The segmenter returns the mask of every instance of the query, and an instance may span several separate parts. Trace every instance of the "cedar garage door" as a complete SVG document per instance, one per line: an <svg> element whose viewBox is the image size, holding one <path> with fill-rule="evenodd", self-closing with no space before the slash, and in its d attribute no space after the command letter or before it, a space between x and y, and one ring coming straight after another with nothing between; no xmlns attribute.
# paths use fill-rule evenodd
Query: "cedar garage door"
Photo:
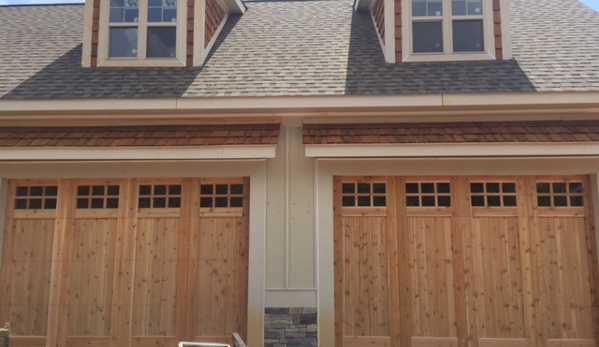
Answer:
<svg viewBox="0 0 599 347"><path fill-rule="evenodd" d="M511 346L590 347L599 342L599 331L597 254L588 177L335 177L335 286L336 346L450 347L455 346L507 347Z"/></svg>
<svg viewBox="0 0 599 347"><path fill-rule="evenodd" d="M184 179L69 180L13 181L9 183L8 210L0 282L0 320L12 322L12 346L146 346L171 347L182 341L230 342L232 332L239 332L245 339L247 325L248 241L248 179Z"/></svg>

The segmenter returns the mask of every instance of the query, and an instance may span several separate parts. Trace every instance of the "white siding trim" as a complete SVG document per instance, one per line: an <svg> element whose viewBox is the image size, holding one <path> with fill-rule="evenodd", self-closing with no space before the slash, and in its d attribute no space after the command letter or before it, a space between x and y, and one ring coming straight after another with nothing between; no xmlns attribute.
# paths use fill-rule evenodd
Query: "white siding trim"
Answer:
<svg viewBox="0 0 599 347"><path fill-rule="evenodd" d="M511 43L511 27L510 0L500 0L501 16L502 45L503 55L503 60L509 60L513 58Z"/></svg>
<svg viewBox="0 0 599 347"><path fill-rule="evenodd" d="M317 307L317 289L266 289L266 298L265 307L279 308L298 307Z"/></svg>
<svg viewBox="0 0 599 347"><path fill-rule="evenodd" d="M93 34L93 14L94 10L93 5L93 0L86 0L85 4L84 13L84 30L83 34L82 55L82 67L91 67L92 40Z"/></svg>
<svg viewBox="0 0 599 347"><path fill-rule="evenodd" d="M8 201L7 202L8 190L8 180L6 179L0 178L0 265L1 265L3 249L3 244L6 233L5 227L6 225L6 209Z"/></svg>
<svg viewBox="0 0 599 347"><path fill-rule="evenodd" d="M387 63L396 63L395 58L395 0L384 0L384 13L385 35L385 54Z"/></svg>
<svg viewBox="0 0 599 347"><path fill-rule="evenodd" d="M85 161L102 160L187 160L210 159L251 159L274 158L277 145L234 146L228 145L224 146L182 147L166 147L154 148L150 147L132 148L85 148L81 147L71 148L3 148L0 152L0 161L41 161L64 160L81 160Z"/></svg>
<svg viewBox="0 0 599 347"><path fill-rule="evenodd" d="M515 143L499 144L494 143L456 144L441 143L439 144L388 144L374 145L362 144L340 145L306 145L306 156L318 158L334 158L405 157L481 157L504 157L541 156L599 156L599 143L527 143L519 144Z"/></svg>

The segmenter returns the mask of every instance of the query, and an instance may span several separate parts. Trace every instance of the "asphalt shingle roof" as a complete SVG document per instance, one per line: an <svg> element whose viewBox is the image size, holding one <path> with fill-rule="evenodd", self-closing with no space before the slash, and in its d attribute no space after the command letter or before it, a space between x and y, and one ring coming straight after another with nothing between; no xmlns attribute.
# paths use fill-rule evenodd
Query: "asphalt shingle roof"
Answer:
<svg viewBox="0 0 599 347"><path fill-rule="evenodd" d="M472 92L573 91L599 91L599 14L575 0L512 0L511 14L514 60L500 61L386 64L369 13L353 13L351 0L333 1L265 2L250 2L246 13L241 16L231 16L224 28L207 63L201 68L81 68L81 47L83 23L83 5L17 6L0 7L0 97L4 99L216 97L233 96L251 97L262 96L409 94Z"/></svg>

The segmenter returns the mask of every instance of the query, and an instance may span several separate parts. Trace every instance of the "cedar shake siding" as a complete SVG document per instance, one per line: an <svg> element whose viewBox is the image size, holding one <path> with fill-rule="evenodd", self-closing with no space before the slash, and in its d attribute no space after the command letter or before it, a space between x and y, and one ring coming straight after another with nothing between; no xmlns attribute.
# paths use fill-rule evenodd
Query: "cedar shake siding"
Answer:
<svg viewBox="0 0 599 347"><path fill-rule="evenodd" d="M222 23L225 18L226 13L218 4L215 0L206 0L206 10L205 21L206 19L205 28L205 39L204 46L207 47L212 40L217 31L219 27Z"/></svg>
<svg viewBox="0 0 599 347"><path fill-rule="evenodd" d="M497 122L485 123L481 122L457 123L356 124L339 124L333 125L305 124L303 132L303 142L308 145L319 144L401 144L476 143L548 143L599 142L599 121L570 121L566 122L550 121L540 121L538 122Z"/></svg>
<svg viewBox="0 0 599 347"><path fill-rule="evenodd" d="M493 0L493 16L494 26L495 48L496 60L503 60L502 32L501 27L501 15L500 0Z"/></svg>
<svg viewBox="0 0 599 347"><path fill-rule="evenodd" d="M385 43L385 34L384 29L385 31L384 16L384 0L377 0L371 10L372 15L374 20L377 31L383 43Z"/></svg>
<svg viewBox="0 0 599 347"><path fill-rule="evenodd" d="M195 0L188 0L187 5L187 26L186 41L187 45L186 54L186 65L189 67L193 66L193 52L194 44L193 40L194 34L193 36L194 30L194 8Z"/></svg>
<svg viewBox="0 0 599 347"><path fill-rule="evenodd" d="M402 29L402 0L395 0L395 47L396 63L400 63L403 61L402 50L402 34L403 36Z"/></svg>
<svg viewBox="0 0 599 347"><path fill-rule="evenodd" d="M93 7L93 11L92 34L91 67L97 67L98 51L99 25L100 27L100 0L94 0Z"/></svg>

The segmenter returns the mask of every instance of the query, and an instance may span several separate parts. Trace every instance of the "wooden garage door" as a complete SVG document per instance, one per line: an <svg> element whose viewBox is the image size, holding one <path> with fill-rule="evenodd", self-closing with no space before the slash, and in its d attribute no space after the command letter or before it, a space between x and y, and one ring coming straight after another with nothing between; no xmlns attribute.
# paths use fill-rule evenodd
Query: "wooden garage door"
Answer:
<svg viewBox="0 0 599 347"><path fill-rule="evenodd" d="M470 346L493 347L505 346L590 347L599 342L599 292L597 255L588 177L530 177L335 177L335 286L336 346L465 347Z"/></svg>
<svg viewBox="0 0 599 347"><path fill-rule="evenodd" d="M8 209L0 281L0 320L12 322L12 346L174 346L180 341L229 342L233 331L245 336L247 331L248 221L248 180L241 178L227 179L160 179L11 181L9 185Z"/></svg>

